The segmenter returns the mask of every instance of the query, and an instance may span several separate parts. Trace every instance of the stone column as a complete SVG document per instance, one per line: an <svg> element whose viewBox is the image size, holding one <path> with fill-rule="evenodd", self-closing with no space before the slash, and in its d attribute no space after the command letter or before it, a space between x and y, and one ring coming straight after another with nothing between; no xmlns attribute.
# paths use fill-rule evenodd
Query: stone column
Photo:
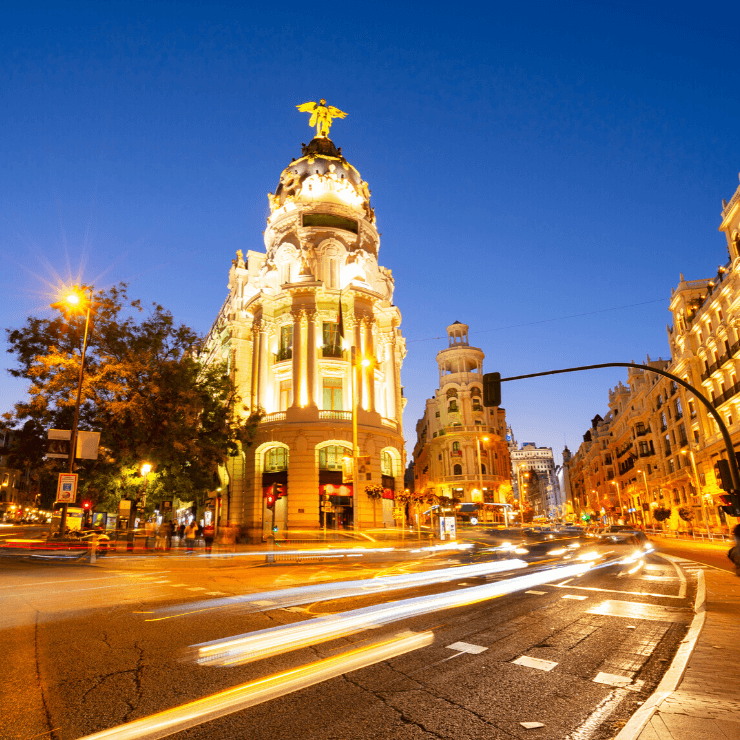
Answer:
<svg viewBox="0 0 740 740"><path fill-rule="evenodd" d="M296 408L300 407L300 403L302 382L301 372L302 342L302 334L301 329L303 312L299 310L292 311L293 321L292 358L292 371L293 397L292 408Z"/></svg>
<svg viewBox="0 0 740 740"><path fill-rule="evenodd" d="M358 408L362 408L363 394L363 377L361 361L362 361L362 327L360 319L355 316L353 329L354 335L354 341L353 343L356 348L356 358L359 368L355 375L355 392L357 395L357 404Z"/></svg>
<svg viewBox="0 0 740 740"><path fill-rule="evenodd" d="M395 376L395 349L393 339L389 339L386 343L385 348L385 360L384 358L386 409L387 417L396 421L396 399Z"/></svg>
<svg viewBox="0 0 740 740"><path fill-rule="evenodd" d="M317 406L317 391L316 386L318 373L317 366L316 324L319 312L313 311L308 312L306 365L307 399L308 406L314 407Z"/></svg>
<svg viewBox="0 0 740 740"><path fill-rule="evenodd" d="M268 408L267 395L268 390L269 354L269 349L268 345L269 339L269 327L262 321L259 330L259 362L258 385L258 392L259 404L266 412L270 412L273 408Z"/></svg>
<svg viewBox="0 0 740 740"><path fill-rule="evenodd" d="M259 348L260 340L259 325L255 323L252 328L252 351L251 376L250 410L253 412L258 403L258 388L259 366Z"/></svg>
<svg viewBox="0 0 740 740"><path fill-rule="evenodd" d="M376 412L375 395L375 369L372 361L375 356L373 338L373 323L371 319L366 319L364 324L365 328L365 340L366 356L372 362L365 368L366 372L365 375L366 379L365 381L368 397L367 409L372 412Z"/></svg>

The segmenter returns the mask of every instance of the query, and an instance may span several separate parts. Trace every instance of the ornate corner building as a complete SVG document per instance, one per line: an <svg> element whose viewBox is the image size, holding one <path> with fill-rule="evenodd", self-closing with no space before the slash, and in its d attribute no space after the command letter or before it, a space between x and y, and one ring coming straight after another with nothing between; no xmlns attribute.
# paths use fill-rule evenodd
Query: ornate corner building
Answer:
<svg viewBox="0 0 740 740"><path fill-rule="evenodd" d="M626 385L621 383L609 391L609 410L605 417L595 416L581 446L567 466L575 510L620 515L632 521L654 525L653 511L670 512L669 526L676 530L696 526L732 527L738 521L723 514L718 496L722 494L714 473L714 463L728 456L718 426L703 404L676 382L643 369L629 368ZM727 425L736 451L740 450L740 186L729 202L723 201L719 230L725 234L729 259L712 278L688 281L681 274L678 286L672 292L669 306L674 322L667 327L671 358L652 360L648 356L645 366L665 370L681 378L702 392Z"/></svg>
<svg viewBox="0 0 740 740"><path fill-rule="evenodd" d="M262 540L275 524L279 531L381 525L392 525L394 491L402 491L405 456L402 424L403 398L399 372L407 350L400 329L401 313L393 303L394 281L390 270L378 265L379 238L367 183L325 134L302 146L302 155L283 170L275 194L269 194L270 213L264 233L265 251L238 252L229 272L228 295L200 353L204 363L225 360L248 413L262 413L254 442L221 471L222 485L228 485L228 496L222 494L222 520L246 527L252 540ZM353 388L356 395L359 455L371 458L357 492L342 482L342 458L352 457ZM357 382L352 383L350 349L357 351ZM366 487L382 488L382 504L368 497ZM278 494L274 510L267 507L266 491Z"/></svg>
<svg viewBox="0 0 740 740"><path fill-rule="evenodd" d="M427 400L424 415L417 423L417 440L413 455L414 489L417 495L431 494L470 503L475 502L504 503L505 490L510 492L510 467L509 452L505 439L506 432L505 409L483 407L482 396L484 352L480 349L468 345L468 325L456 322L447 327L448 347L438 353L436 357L439 369L439 386L434 397Z"/></svg>

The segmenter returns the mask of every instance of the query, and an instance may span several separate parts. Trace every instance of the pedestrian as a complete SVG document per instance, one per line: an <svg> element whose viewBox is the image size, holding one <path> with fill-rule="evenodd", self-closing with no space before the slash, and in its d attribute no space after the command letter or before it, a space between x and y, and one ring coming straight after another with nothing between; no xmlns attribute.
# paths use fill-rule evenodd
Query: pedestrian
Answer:
<svg viewBox="0 0 740 740"><path fill-rule="evenodd" d="M734 545L728 552L728 557L733 563L735 567L736 573L740 578L740 523L734 527L732 532L734 540Z"/></svg>
<svg viewBox="0 0 740 740"><path fill-rule="evenodd" d="M195 546L195 542L198 530L198 524L193 519L184 530L184 534L187 552L188 554L192 554Z"/></svg>
<svg viewBox="0 0 740 740"><path fill-rule="evenodd" d="M205 544L205 551L207 555L211 555L212 547L215 535L215 528L213 523L209 523L204 526L203 531L203 536Z"/></svg>
<svg viewBox="0 0 740 740"><path fill-rule="evenodd" d="M180 541L184 538L185 526L184 522L181 522L178 528L178 537Z"/></svg>

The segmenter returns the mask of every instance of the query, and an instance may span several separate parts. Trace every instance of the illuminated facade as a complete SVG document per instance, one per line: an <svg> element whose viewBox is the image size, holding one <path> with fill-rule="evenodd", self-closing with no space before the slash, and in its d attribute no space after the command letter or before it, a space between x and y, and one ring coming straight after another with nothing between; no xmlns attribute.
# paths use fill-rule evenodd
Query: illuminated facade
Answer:
<svg viewBox="0 0 740 740"><path fill-rule="evenodd" d="M379 238L367 184L327 136L318 136L302 148L302 156L283 170L275 194L269 194L270 211L264 236L265 251L238 252L229 274L229 294L204 346L204 361L226 359L242 399L251 413L260 410L263 415L254 444L222 470L222 486L228 483L228 497L221 496L225 519L247 528L253 541L265 538L275 522L279 535L290 530L363 526L393 526L393 495L402 490L405 455L402 428L403 399L399 373L407 349L399 328L402 316L393 302L394 281L390 271L378 264ZM358 455L370 457L370 465L357 491L342 482L342 458L352 455L353 389L350 348L357 348ZM275 483L278 497L274 512L266 507L266 492ZM370 499L367 487L382 487L382 499Z"/></svg>
<svg viewBox="0 0 740 740"><path fill-rule="evenodd" d="M518 450L514 441L514 446L509 445L512 473L512 482L517 498L520 498L519 491L519 480L527 484L527 491L524 499L532 509L534 518L542 518L557 519L563 515L563 503L552 448L546 447L537 447L535 443L528 442L522 444ZM530 473L526 479L521 478L525 473Z"/></svg>
<svg viewBox="0 0 740 740"><path fill-rule="evenodd" d="M629 368L626 386L621 383L609 392L609 412L605 418L597 417L569 466L574 509L593 512L648 525L657 525L653 512L671 509L667 524L672 529L709 526L729 528L738 522L719 510L721 492L714 475L714 463L727 455L717 424L694 396L670 379L639 369ZM671 360L648 360L644 364L673 373L701 391L721 414L737 451L740 447L740 271L740 187L729 202L724 202L719 230L725 234L729 259L711 279L687 281L682 274L670 300L673 323L668 329Z"/></svg>
<svg viewBox="0 0 740 740"><path fill-rule="evenodd" d="M508 448L505 441L506 427L504 408L485 408L482 401L483 351L468 344L468 325L456 322L447 328L449 346L437 354L439 370L439 386L433 398L427 400L423 418L417 424L417 441L414 451L414 489L417 494L429 493L465 502L477 502L504 503L502 485L510 483Z"/></svg>

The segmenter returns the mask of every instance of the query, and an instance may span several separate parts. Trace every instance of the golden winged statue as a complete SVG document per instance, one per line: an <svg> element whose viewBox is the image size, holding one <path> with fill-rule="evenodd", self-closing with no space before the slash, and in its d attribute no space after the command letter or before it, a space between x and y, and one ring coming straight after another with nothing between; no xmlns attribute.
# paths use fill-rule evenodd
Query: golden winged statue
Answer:
<svg viewBox="0 0 740 740"><path fill-rule="evenodd" d="M310 127L316 126L317 136L322 137L328 137L333 118L338 118L342 119L346 117L346 113L333 106L327 106L325 99L321 99L319 103L313 102L308 102L296 106L299 111L304 112L311 113L309 124Z"/></svg>

